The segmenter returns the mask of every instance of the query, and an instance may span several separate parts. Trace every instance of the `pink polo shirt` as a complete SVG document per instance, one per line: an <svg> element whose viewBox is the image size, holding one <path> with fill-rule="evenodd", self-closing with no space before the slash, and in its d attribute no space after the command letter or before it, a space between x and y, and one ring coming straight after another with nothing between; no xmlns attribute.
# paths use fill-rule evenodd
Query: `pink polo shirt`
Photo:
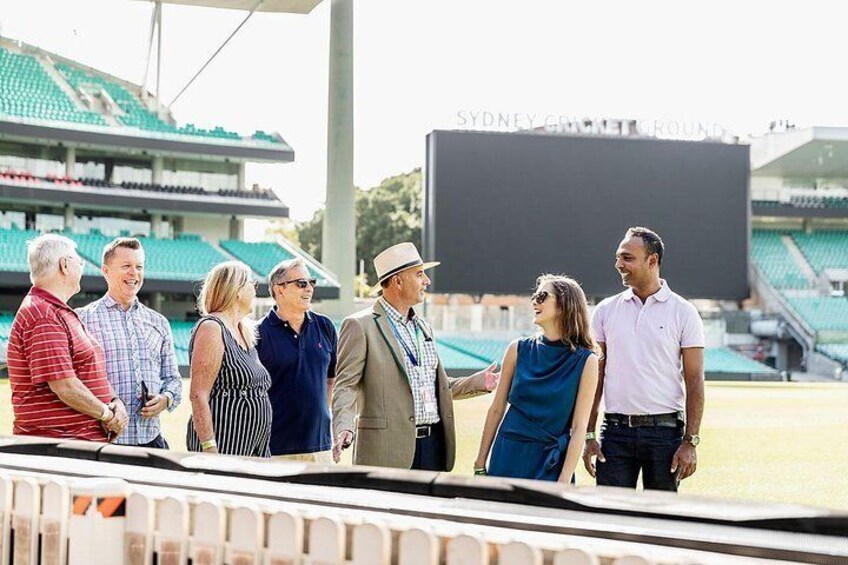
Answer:
<svg viewBox="0 0 848 565"><path fill-rule="evenodd" d="M592 318L592 327L596 339L606 345L606 356L603 398L606 412L625 414L661 414L685 410L681 348L704 347L704 333L702 320L692 304L670 290L665 280L661 280L662 288L643 303L630 289L606 299L595 307Z"/></svg>

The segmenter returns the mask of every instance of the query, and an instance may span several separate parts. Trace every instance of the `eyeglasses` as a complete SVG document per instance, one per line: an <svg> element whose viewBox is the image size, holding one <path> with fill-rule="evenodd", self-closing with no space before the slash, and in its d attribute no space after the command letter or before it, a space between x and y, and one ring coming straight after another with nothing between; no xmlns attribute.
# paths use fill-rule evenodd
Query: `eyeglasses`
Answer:
<svg viewBox="0 0 848 565"><path fill-rule="evenodd" d="M532 304L540 305L546 301L550 294L546 291L540 291L533 294L530 299Z"/></svg>
<svg viewBox="0 0 848 565"><path fill-rule="evenodd" d="M278 285L285 286L289 284L294 284L300 289L305 289L309 286L313 287L313 288L317 286L317 279L313 278L308 279L295 279L287 281L276 283Z"/></svg>

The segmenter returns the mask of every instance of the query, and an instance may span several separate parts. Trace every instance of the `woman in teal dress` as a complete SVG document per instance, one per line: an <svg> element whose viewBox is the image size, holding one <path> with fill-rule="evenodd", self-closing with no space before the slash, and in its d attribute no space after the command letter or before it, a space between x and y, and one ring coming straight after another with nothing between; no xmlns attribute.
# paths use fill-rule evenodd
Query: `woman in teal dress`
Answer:
<svg viewBox="0 0 848 565"><path fill-rule="evenodd" d="M538 335L512 342L504 355L500 384L487 415L475 468L476 473L485 473L485 464L491 450L487 474L495 476L569 482L581 456L587 426L598 380L598 361L595 343L590 332L589 316L585 295L577 282L565 276L544 275L537 280L537 288L531 299L534 312L534 322L541 330Z"/></svg>

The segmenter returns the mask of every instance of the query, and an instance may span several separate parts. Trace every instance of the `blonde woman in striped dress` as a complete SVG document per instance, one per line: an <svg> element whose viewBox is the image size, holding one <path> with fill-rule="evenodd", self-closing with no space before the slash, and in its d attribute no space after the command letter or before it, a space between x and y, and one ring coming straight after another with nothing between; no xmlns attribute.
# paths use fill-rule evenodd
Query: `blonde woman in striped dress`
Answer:
<svg viewBox="0 0 848 565"><path fill-rule="evenodd" d="M198 301L198 307L202 317L195 326L189 348L191 375L190 395L192 412L187 431L187 446L189 450L245 456L270 457L269 445L272 411L268 395L270 376L260 362L255 347L255 329L247 316L252 310L258 284L248 267L240 262L233 261L220 264L212 269L205 279Z"/></svg>

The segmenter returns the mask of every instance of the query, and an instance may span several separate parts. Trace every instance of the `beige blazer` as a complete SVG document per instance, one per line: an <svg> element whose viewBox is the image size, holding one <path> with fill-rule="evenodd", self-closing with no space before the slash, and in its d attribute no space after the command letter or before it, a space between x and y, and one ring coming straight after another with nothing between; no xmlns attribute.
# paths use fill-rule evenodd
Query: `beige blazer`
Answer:
<svg viewBox="0 0 848 565"><path fill-rule="evenodd" d="M333 393L333 424L334 438L343 430L355 431L353 464L410 469L412 465L416 445L413 397L403 359L403 351L393 333L384 308L378 301L373 307L363 310L344 319L339 336L335 383ZM485 392L483 373L463 378L448 377L440 360L437 369L437 390L440 419L444 428L446 454L446 470L452 470L455 461L456 439L452 399L457 398L468 398ZM421 324L426 338L432 339L432 329L426 322Z"/></svg>

